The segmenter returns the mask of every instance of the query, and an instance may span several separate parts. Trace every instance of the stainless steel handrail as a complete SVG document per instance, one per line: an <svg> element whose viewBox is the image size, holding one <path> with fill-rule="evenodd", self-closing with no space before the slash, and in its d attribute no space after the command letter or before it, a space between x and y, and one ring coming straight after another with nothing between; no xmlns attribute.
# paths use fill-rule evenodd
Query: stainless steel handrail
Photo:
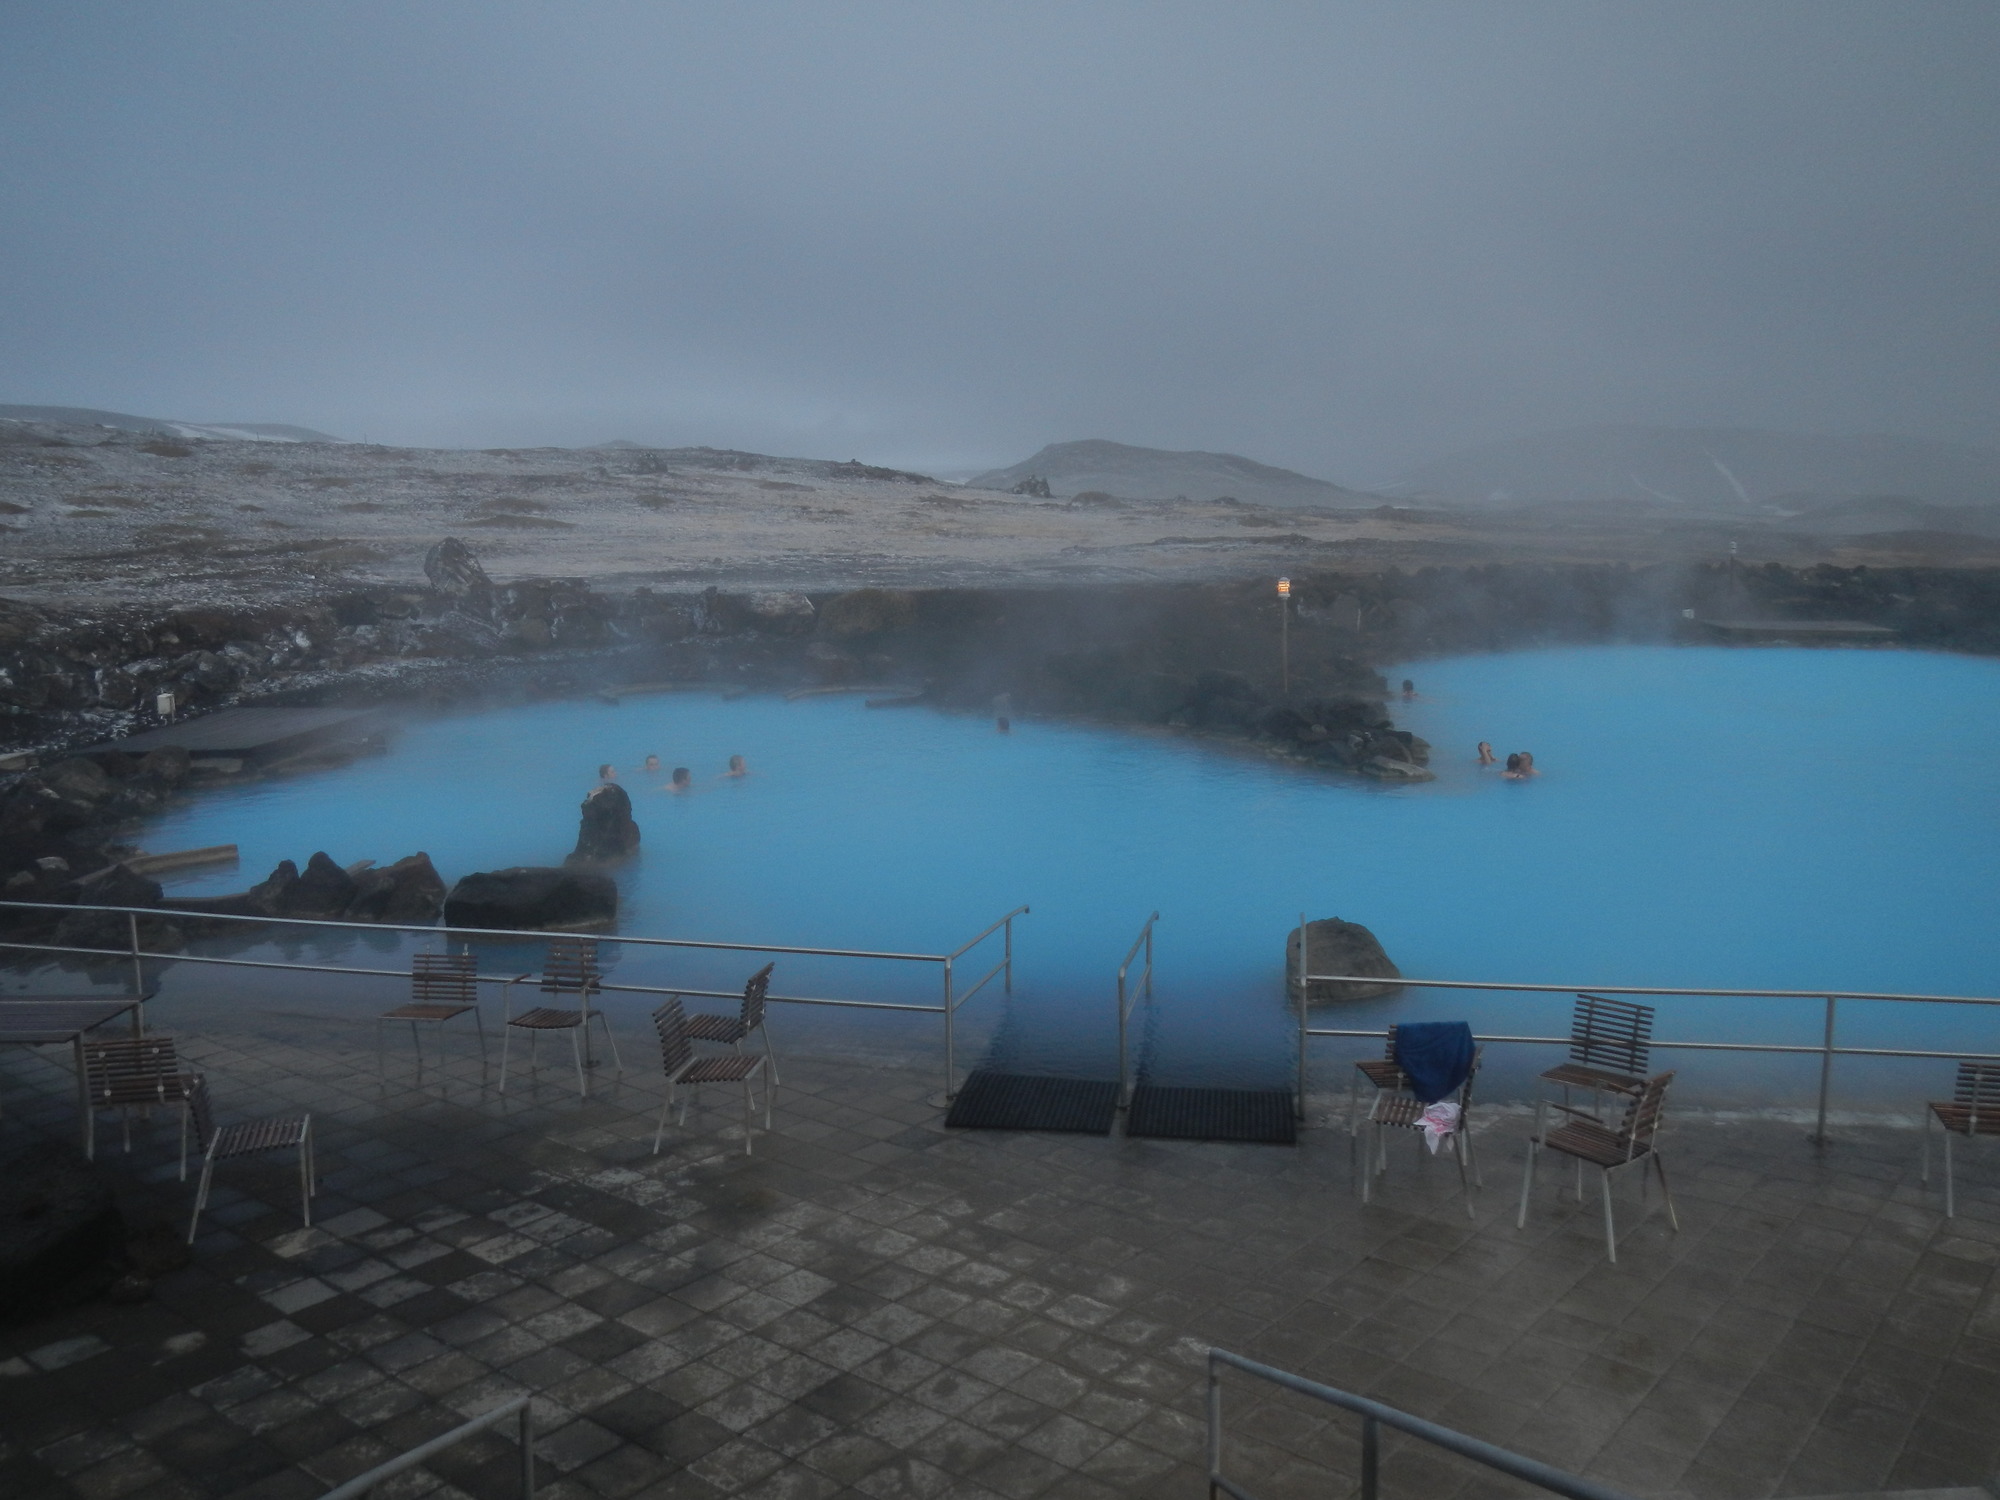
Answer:
<svg viewBox="0 0 2000 1500"><path fill-rule="evenodd" d="M942 957L945 1043L945 1098L948 1102L957 1096L957 1082L955 1056L955 1018L958 1008L986 985L996 974L1005 973L1004 991L1012 993L1013 942L1012 931L1014 918L1030 913L1030 907L1025 904L1008 913L954 952ZM955 961L999 930L1005 933L1003 956L996 966L962 994L955 989Z"/></svg>
<svg viewBox="0 0 2000 1500"><path fill-rule="evenodd" d="M484 1414L446 1432L325 1492L320 1500L355 1500L368 1495L378 1486L464 1440L490 1428L518 1413L521 1456L521 1494L524 1500L533 1500L535 1490L532 1401L525 1395L510 1400Z"/></svg>
<svg viewBox="0 0 2000 1500"><path fill-rule="evenodd" d="M1134 989L1150 1000L1152 996L1153 956L1153 929L1161 915L1156 909L1147 919L1117 972L1118 1106L1122 1109L1128 1107L1130 1096L1128 1081L1128 1024L1131 1005L1137 1002L1137 993L1128 1001L1127 976L1135 958L1143 946L1145 958L1141 981Z"/></svg>
<svg viewBox="0 0 2000 1500"><path fill-rule="evenodd" d="M1555 985L1538 983L1426 980L1402 978L1395 982L1407 987L1523 993L1634 995L1661 998L1815 999L1825 1004L1822 1039L1817 1045L1669 1040L1652 1039L1652 1048L1813 1055L1821 1059L1814 1141L1823 1144L1827 1137L1833 1059L1841 1055L1965 1061L2000 1061L2000 1053L1897 1048L1842 1047L1835 1044L1838 1001L1844 1000L1902 1003L1996 1006L2000 999L1993 997L1862 991L1683 988L1660 986ZM1304 973L1294 980L1298 992L1299 1022L1297 1107L1303 1119L1308 1039L1315 1037L1373 1038L1386 1035L1382 1029L1312 1028L1307 1019L1307 998L1311 982L1382 983L1381 976L1320 975ZM1571 1037L1485 1035L1474 1038L1481 1043L1567 1046Z"/></svg>
<svg viewBox="0 0 2000 1500"><path fill-rule="evenodd" d="M945 1077L947 1098L955 1094L955 1010L994 977L1004 973L1006 990L1011 993L1013 957L1012 922L1030 910L1025 904L1011 911L951 954L928 954L608 935L602 941L643 946L871 960L936 963L941 966L944 988L942 1005L770 994L767 1001L839 1008L884 1010L943 1016L945 1025ZM546 931L455 927L398 923L368 923L186 911L170 907L137 907L0 900L0 909L125 914L128 918L129 947L118 949L0 939L0 949L132 960L135 993L143 992L145 960L369 977L406 978L408 971L149 951L140 946L139 917L182 918L371 933L395 932L466 939L515 939L544 942L557 935ZM1005 931L1004 957L982 979L961 994L955 990L954 961L998 931ZM731 999L739 994L681 987L602 984L599 991ZM477 975L480 982L508 983L519 975Z"/></svg>
<svg viewBox="0 0 2000 1500"><path fill-rule="evenodd" d="M1231 1367L1280 1387L1356 1413L1362 1416L1360 1500L1379 1500L1379 1428L1384 1425L1570 1500L1631 1500L1623 1492L1358 1395L1333 1388L1211 1346L1207 1355L1208 1484L1211 1500L1224 1493L1236 1500L1255 1500L1253 1494L1223 1475L1222 1366Z"/></svg>

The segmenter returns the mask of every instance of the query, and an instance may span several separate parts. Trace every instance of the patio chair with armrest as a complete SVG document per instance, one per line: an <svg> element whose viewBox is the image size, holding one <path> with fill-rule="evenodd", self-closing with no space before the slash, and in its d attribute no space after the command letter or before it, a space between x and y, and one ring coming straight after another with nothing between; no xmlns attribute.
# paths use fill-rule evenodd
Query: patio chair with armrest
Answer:
<svg viewBox="0 0 2000 1500"><path fill-rule="evenodd" d="M2000 1136L2000 1062L1962 1062L1959 1067L1952 1100L1929 1102L1925 1115L1921 1180L1928 1184L1930 1177L1930 1141L1934 1125L1943 1127L1944 1137L1945 1217L1956 1218L1952 1137Z"/></svg>
<svg viewBox="0 0 2000 1500"><path fill-rule="evenodd" d="M653 1154L659 1154L668 1115L683 1085L697 1090L702 1083L739 1083L743 1091L745 1154L751 1154L753 1129L752 1078L763 1073L765 1130L770 1131L772 1089L765 1056L739 1052L726 1056L700 1056L694 1051L694 1040L679 997L671 997L653 1012L667 1089L656 1131ZM688 1105L683 1102L678 1124L685 1125Z"/></svg>
<svg viewBox="0 0 2000 1500"><path fill-rule="evenodd" d="M378 1016L378 1073L386 1080L386 1053L383 1034L389 1022L408 1022L416 1054L418 1078L422 1076L424 1058L420 1028L431 1025L438 1038L439 1068L443 1065L443 1026L466 1013L473 1014L483 1067L488 1057L482 1019L478 1006L476 958L470 953L454 954L416 954L411 961L411 1000Z"/></svg>
<svg viewBox="0 0 2000 1500"><path fill-rule="evenodd" d="M280 1149L298 1150L303 1224L310 1226L310 1201L316 1189L311 1113L298 1116L246 1121L217 1128L205 1080L199 1074L190 1078L189 1106L204 1159L186 1241L194 1243L200 1215L209 1197L216 1162Z"/></svg>
<svg viewBox="0 0 2000 1500"><path fill-rule="evenodd" d="M593 1018L591 999L601 988L602 977L597 965L597 945L595 939L557 938L551 939L538 987L546 995L575 997L578 1007L538 1006L515 1015L511 1006L515 986L537 977L530 972L508 981L503 990L503 1051L499 1089L505 1093L511 1035L516 1029L528 1032L531 1046L531 1068L535 1067L539 1035L548 1031L565 1031L569 1034L581 1095L587 1097L588 1085L579 1038ZM600 1006L593 1016L602 1026L618 1072L623 1071L614 1033Z"/></svg>
<svg viewBox="0 0 2000 1500"><path fill-rule="evenodd" d="M741 1050L743 1043L752 1032L760 1034L769 1071L769 1082L774 1087L780 1080L766 1024L766 999L774 964L767 964L746 982L738 1015L694 1012L686 1017L690 1034L695 1040L719 1043Z"/></svg>
<svg viewBox="0 0 2000 1500"><path fill-rule="evenodd" d="M1578 1202L1582 1202L1581 1169L1586 1163L1600 1168L1604 1222L1608 1259L1615 1264L1617 1242L1611 1193L1611 1174L1635 1165L1641 1169L1642 1193L1648 1166L1658 1173L1671 1227L1678 1233L1679 1225L1657 1140L1664 1121L1664 1099L1675 1074L1670 1071L1646 1079L1637 1093L1631 1097L1619 1126L1614 1132L1585 1109L1561 1105L1545 1106L1538 1112L1537 1129L1529 1139L1516 1229L1524 1228L1539 1152L1545 1148L1571 1157L1578 1163ZM1568 1117L1553 1128L1547 1128L1548 1107Z"/></svg>
<svg viewBox="0 0 2000 1500"><path fill-rule="evenodd" d="M1348 1129L1351 1157L1362 1119L1360 1088L1364 1081L1376 1091L1408 1089L1408 1081L1396 1060L1396 1026L1392 1024L1386 1028L1384 1053L1381 1059L1366 1058L1356 1061L1350 1083Z"/></svg>
<svg viewBox="0 0 2000 1500"><path fill-rule="evenodd" d="M1570 1106L1572 1088L1591 1092L1594 1112L1601 1120L1606 1093L1628 1099L1642 1090L1647 1082L1655 1008L1606 997L1578 994L1573 1012L1569 1059L1539 1074L1541 1080L1561 1086L1563 1107Z"/></svg>
<svg viewBox="0 0 2000 1500"><path fill-rule="evenodd" d="M180 1114L180 1177L184 1182L187 1173L188 1099L192 1078L182 1070L173 1036L155 1033L147 1036L84 1040L81 1045L86 1101L85 1141L87 1157L94 1161L97 1113L104 1110L121 1109L125 1151L131 1151L130 1115L134 1108L172 1107Z"/></svg>

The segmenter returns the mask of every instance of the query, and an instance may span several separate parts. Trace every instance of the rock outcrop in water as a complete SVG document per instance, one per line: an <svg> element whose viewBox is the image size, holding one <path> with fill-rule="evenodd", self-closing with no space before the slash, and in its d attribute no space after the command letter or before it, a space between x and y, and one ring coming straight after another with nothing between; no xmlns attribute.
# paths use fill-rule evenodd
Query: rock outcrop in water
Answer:
<svg viewBox="0 0 2000 1500"><path fill-rule="evenodd" d="M619 898L615 882L607 875L580 868L515 867L491 872L479 872L465 876L452 887L444 903L444 920L449 927L536 930L579 930L606 927L616 920Z"/></svg>
<svg viewBox="0 0 2000 1500"><path fill-rule="evenodd" d="M575 848L565 864L597 863L626 858L637 852L640 842L640 829L633 818L630 798L624 788L614 783L605 783L593 789L582 801L579 833Z"/></svg>
<svg viewBox="0 0 2000 1500"><path fill-rule="evenodd" d="M1325 918L1306 923L1306 939L1310 973L1358 976L1380 982L1319 982L1309 985L1309 1001L1350 1001L1376 998L1401 993L1400 972L1368 927L1336 918ZM1287 974L1295 981L1300 971L1300 932L1295 926L1288 935L1286 949Z"/></svg>
<svg viewBox="0 0 2000 1500"><path fill-rule="evenodd" d="M266 879L241 892L215 896L157 897L153 904L192 915L258 916L318 920L426 924L436 919L442 907L446 886L423 851L378 869L368 860L343 868L322 850L311 856L303 873L292 860L281 861Z"/></svg>

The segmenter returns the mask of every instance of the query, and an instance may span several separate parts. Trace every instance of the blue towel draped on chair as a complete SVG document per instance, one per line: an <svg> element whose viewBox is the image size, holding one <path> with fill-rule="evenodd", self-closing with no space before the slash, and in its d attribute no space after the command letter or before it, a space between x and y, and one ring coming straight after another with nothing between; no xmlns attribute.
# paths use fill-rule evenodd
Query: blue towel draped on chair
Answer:
<svg viewBox="0 0 2000 1500"><path fill-rule="evenodd" d="M1470 1025L1464 1022L1399 1023L1396 1028L1395 1062L1409 1079L1414 1096L1426 1104L1436 1103L1455 1093L1470 1076L1476 1052Z"/></svg>

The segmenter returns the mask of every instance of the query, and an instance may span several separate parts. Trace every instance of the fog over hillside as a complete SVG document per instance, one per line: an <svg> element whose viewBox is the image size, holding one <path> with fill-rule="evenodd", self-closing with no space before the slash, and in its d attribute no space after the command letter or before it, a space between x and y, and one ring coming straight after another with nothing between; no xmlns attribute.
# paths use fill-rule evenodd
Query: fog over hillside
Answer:
<svg viewBox="0 0 2000 1500"><path fill-rule="evenodd" d="M2000 506L2000 451L1933 440L1882 435L1840 437L1733 428L1599 426L1544 433L1467 448L1411 470L1386 491L1397 496L1463 503L1507 503L1620 499L1724 508L1806 497L1897 496L1944 506Z"/></svg>
<svg viewBox="0 0 2000 1500"><path fill-rule="evenodd" d="M0 404L0 420L106 427L123 431L170 434L181 437L250 441L339 442L344 440L306 427L279 423L230 422L213 423L149 417L101 409L60 406Z"/></svg>
<svg viewBox="0 0 2000 1500"><path fill-rule="evenodd" d="M1297 472L1266 465L1235 454L1197 451L1176 452L1099 440L1085 440L1050 444L1022 463L976 476L969 482L976 487L1004 490L1038 479L1046 481L1052 494L1062 498L1095 491L1123 498L1211 500L1224 496L1251 503L1288 508L1318 506L1346 508L1375 502L1374 498Z"/></svg>

